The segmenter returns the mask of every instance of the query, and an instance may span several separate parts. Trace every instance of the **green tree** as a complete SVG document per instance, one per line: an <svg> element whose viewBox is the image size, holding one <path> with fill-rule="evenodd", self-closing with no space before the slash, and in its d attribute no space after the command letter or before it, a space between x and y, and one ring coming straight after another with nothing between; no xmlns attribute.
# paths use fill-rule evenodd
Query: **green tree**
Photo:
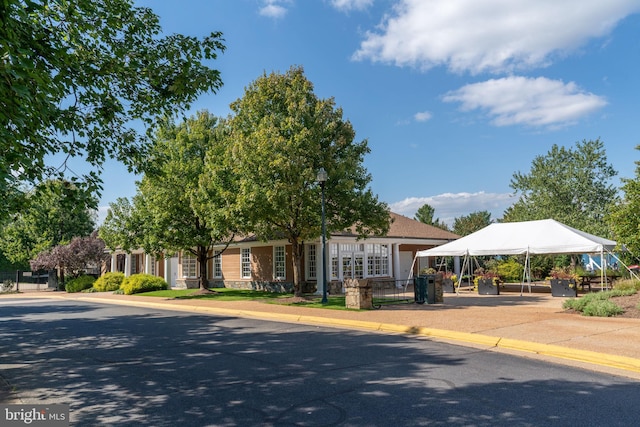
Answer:
<svg viewBox="0 0 640 427"><path fill-rule="evenodd" d="M435 213L435 209L429 204L425 204L419 208L413 218L425 224L433 225L433 217Z"/></svg>
<svg viewBox="0 0 640 427"><path fill-rule="evenodd" d="M203 60L215 59L218 52L225 49L220 33L214 32L201 40L177 34L162 36L158 17L148 8L134 6L133 0L2 0L0 4L0 145L3 155L0 161L0 191L4 202L0 208L0 219L17 210L21 199L20 182L38 183L43 177L64 175L64 163L56 172L46 166L45 156L61 152L70 157L81 157L98 168L85 176L91 190L99 190L99 169L106 158L117 158L134 169L144 157L145 135L137 130L141 122L150 132L159 117L170 116L186 109L202 93L216 90L222 85L219 72L202 64Z"/></svg>
<svg viewBox="0 0 640 427"><path fill-rule="evenodd" d="M98 230L100 238L105 242L106 247L112 250L119 249L128 252L139 247L145 231L141 227L141 222L137 216L134 216L134 208L132 203L126 198L117 198L115 202L110 203L105 220Z"/></svg>
<svg viewBox="0 0 640 427"><path fill-rule="evenodd" d="M205 174L204 165L206 156L210 165L214 162L222 162L225 142L223 128L216 117L206 112L200 112L177 126L169 120L159 128L150 151L150 160L133 199L133 205L123 201L112 207L101 230L101 235L111 249L120 248L126 250L134 249L132 245L144 248L146 252L156 254L178 251L189 252L197 258L199 269L200 289L207 289L207 261L214 256L213 247L228 246L234 235L234 219L229 200L223 200L221 196L234 197L233 182L228 181L226 175ZM200 180L208 183L207 192L200 192Z"/></svg>
<svg viewBox="0 0 640 427"><path fill-rule="evenodd" d="M491 224L491 214L487 211L477 211L468 215L455 218L453 226L453 232L461 236L465 236L475 232Z"/></svg>
<svg viewBox="0 0 640 427"><path fill-rule="evenodd" d="M342 109L334 107L334 99L320 99L313 93L313 85L305 76L302 67L292 67L288 72L265 74L247 87L243 97L230 105L234 115L230 121L232 143L226 159L235 171L238 193L237 207L244 221L245 231L255 233L259 239L286 238L292 245L294 287L296 295L301 295L303 242L317 239L321 234L321 188L316 179L318 170L323 167L329 175L325 185L326 203L326 233L353 228L358 235L365 236L371 234L384 235L388 230L390 217L387 205L379 201L368 187L371 177L362 165L364 155L369 152L366 140L358 143L354 142L355 133L350 122L342 118Z"/></svg>
<svg viewBox="0 0 640 427"><path fill-rule="evenodd" d="M428 204L425 204L418 209L414 218L422 223L434 226L444 230L450 231L448 226L442 221L438 218L434 219L435 209Z"/></svg>
<svg viewBox="0 0 640 427"><path fill-rule="evenodd" d="M640 252L640 162L636 161L635 177L633 179L627 178L622 179L623 184L621 189L624 194L622 200L615 202L611 209L607 219L607 223L611 228L613 232L613 237L620 245L624 245L629 252L636 260ZM640 144L635 148L640 151Z"/></svg>
<svg viewBox="0 0 640 427"><path fill-rule="evenodd" d="M28 262L41 252L54 246L68 243L74 237L82 237L90 235L95 226L95 210L97 206L97 199L86 188L77 186L72 181L60 180L49 180L38 186L27 195L25 208L22 212L14 214L13 221L5 223L0 236L0 248L10 262L21 268L28 268Z"/></svg>
<svg viewBox="0 0 640 427"><path fill-rule="evenodd" d="M552 149L544 156L537 156L533 161L529 174L517 172L513 175L510 185L520 196L519 200L505 211L504 222L535 220L551 218L570 226L587 232L605 237L611 234L604 219L611 204L617 199L617 189L610 181L618 174L607 161L603 141L598 140L577 142L575 149L553 145Z"/></svg>

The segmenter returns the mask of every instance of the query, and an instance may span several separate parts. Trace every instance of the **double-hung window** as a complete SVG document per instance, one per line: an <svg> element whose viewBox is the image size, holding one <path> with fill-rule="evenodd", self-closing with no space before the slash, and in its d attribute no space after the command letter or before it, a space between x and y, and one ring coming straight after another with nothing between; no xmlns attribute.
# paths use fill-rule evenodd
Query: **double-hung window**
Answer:
<svg viewBox="0 0 640 427"><path fill-rule="evenodd" d="M285 263L286 257L285 246L275 246L273 255L274 263L273 269L274 273L274 280L286 280L286 261Z"/></svg>
<svg viewBox="0 0 640 427"><path fill-rule="evenodd" d="M241 248L241 277L244 279L251 279L251 248Z"/></svg>
<svg viewBox="0 0 640 427"><path fill-rule="evenodd" d="M191 254L185 253L182 256L182 276L185 278L193 278L197 277L197 261L196 257Z"/></svg>
<svg viewBox="0 0 640 427"><path fill-rule="evenodd" d="M214 278L218 279L222 278L222 258L221 253L220 251L216 251L214 256L213 261Z"/></svg>
<svg viewBox="0 0 640 427"><path fill-rule="evenodd" d="M306 245L306 255L307 263L306 261L307 271L307 279L312 280L317 279L317 271L318 267L317 262L317 249L316 245Z"/></svg>

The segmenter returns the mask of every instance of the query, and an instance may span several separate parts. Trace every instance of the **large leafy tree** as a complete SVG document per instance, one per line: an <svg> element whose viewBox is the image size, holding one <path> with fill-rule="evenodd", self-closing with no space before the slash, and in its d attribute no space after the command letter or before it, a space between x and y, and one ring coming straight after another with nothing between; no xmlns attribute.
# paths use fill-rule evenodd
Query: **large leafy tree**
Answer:
<svg viewBox="0 0 640 427"><path fill-rule="evenodd" d="M64 165L56 165L56 170L49 169L45 163L46 155L58 153L85 158L90 164L101 166L106 158L116 158L135 168L144 154L145 132L138 132L141 123L150 131L157 122L157 118L183 111L203 92L217 90L222 84L218 71L203 64L204 60L216 59L217 52L224 50L221 34L215 31L202 40L177 34L162 36L158 17L149 8L135 7L132 0L1 0L0 5L0 147L3 155L0 161L0 193L4 202L0 207L0 219L20 208L20 183L36 183L51 173L64 173ZM100 186L98 168L85 176L89 189L98 190Z"/></svg>
<svg viewBox="0 0 640 427"><path fill-rule="evenodd" d="M138 213L134 212L134 207L131 201L126 198L117 198L115 202L111 202L105 219L103 223L98 230L100 238L105 242L107 248L114 250L118 249L129 252L140 247L145 231L142 227L144 224Z"/></svg>
<svg viewBox="0 0 640 427"><path fill-rule="evenodd" d="M449 231L449 227L442 221L438 218L434 219L435 209L430 204L425 204L416 211L414 218L415 219L425 224L430 225Z"/></svg>
<svg viewBox="0 0 640 427"><path fill-rule="evenodd" d="M354 142L355 133L350 122L343 119L341 108L335 108L334 99L320 99L313 93L313 85L305 76L302 67L293 67L283 74L277 73L265 74L247 87L244 96L230 105L234 115L230 120L231 142L226 159L230 168L234 168L238 199L236 206L248 232L255 233L260 239L285 238L292 244L294 286L296 295L301 295L301 261L304 247L303 242L317 239L321 234L321 188L316 179L318 170L323 167L329 175L325 185L326 197L326 224L328 233L351 228L360 235L385 234L388 230L390 218L387 205L379 201L368 187L371 177L362 165L364 156L369 152L367 141Z"/></svg>
<svg viewBox="0 0 640 427"><path fill-rule="evenodd" d="M42 183L27 194L26 202L22 211L13 215L12 221L7 221L3 227L0 236L0 248L10 262L19 267L28 268L28 262L40 252L57 245L69 243L72 238L90 235L95 226L95 210L97 206L97 200L93 194L84 187L76 186L74 182L65 180L50 180Z"/></svg>
<svg viewBox="0 0 640 427"><path fill-rule="evenodd" d="M604 219L611 204L617 199L617 189L611 182L617 173L607 160L604 144L600 139L577 142L575 148L567 148L554 145L546 155L536 157L528 174L518 172L514 173L510 185L520 197L516 203L506 210L503 220L507 222L544 219L551 218L575 228L597 235L609 236L611 233Z"/></svg>
<svg viewBox="0 0 640 427"><path fill-rule="evenodd" d="M454 218L453 232L461 236L465 236L473 233L491 224L491 214L487 211L477 211L468 215Z"/></svg>
<svg viewBox="0 0 640 427"><path fill-rule="evenodd" d="M640 162L636 161L635 177L633 179L627 178L622 179L623 184L621 189L624 194L623 198L612 206L610 213L607 218L607 222L613 231L613 236L619 244L624 245L628 251L636 260L640 253ZM640 151L640 145L635 148Z"/></svg>
<svg viewBox="0 0 640 427"><path fill-rule="evenodd" d="M135 245L144 248L146 252L157 254L178 251L189 252L197 258L199 267L200 289L206 289L206 269L209 259L216 255L213 251L214 247L227 247L234 235L236 218L230 205L234 194L233 185L226 174L205 174L204 165L206 156L209 162L222 162L225 141L224 125L214 116L207 112L201 112L178 125L168 120L159 128L150 151L149 163L131 204L123 200L113 205L101 230L101 235L112 249L119 248L129 250ZM201 192L199 186L201 181L207 182L207 192Z"/></svg>

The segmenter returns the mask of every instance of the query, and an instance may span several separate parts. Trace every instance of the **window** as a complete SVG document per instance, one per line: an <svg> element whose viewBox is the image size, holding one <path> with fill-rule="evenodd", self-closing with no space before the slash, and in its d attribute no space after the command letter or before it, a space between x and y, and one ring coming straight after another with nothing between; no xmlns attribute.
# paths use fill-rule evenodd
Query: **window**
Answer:
<svg viewBox="0 0 640 427"><path fill-rule="evenodd" d="M331 272L330 276L333 280L337 280L339 277L339 267L338 248L338 244L330 244L330 252L331 268Z"/></svg>
<svg viewBox="0 0 640 427"><path fill-rule="evenodd" d="M311 280L313 279L317 279L317 249L316 245L306 245L306 253L307 279Z"/></svg>
<svg viewBox="0 0 640 427"><path fill-rule="evenodd" d="M221 253L220 251L216 251L214 255L213 262L214 278L222 278L222 260Z"/></svg>
<svg viewBox="0 0 640 427"><path fill-rule="evenodd" d="M336 279L339 274L343 280L349 278L380 277L388 276L390 269L390 245L369 243L365 244L345 244L331 245L330 251L331 263L331 270L332 278ZM341 268L340 273L337 268Z"/></svg>
<svg viewBox="0 0 640 427"><path fill-rule="evenodd" d="M285 246L274 246L274 253L273 257L274 261L274 280L286 280L286 266L285 262L286 258L285 251Z"/></svg>
<svg viewBox="0 0 640 427"><path fill-rule="evenodd" d="M187 278L193 278L197 277L197 262L196 257L191 254L182 254L182 277Z"/></svg>
<svg viewBox="0 0 640 427"><path fill-rule="evenodd" d="M156 276L156 263L157 261L155 257L150 257L150 269L149 274Z"/></svg>
<svg viewBox="0 0 640 427"><path fill-rule="evenodd" d="M251 252L250 248L241 248L241 277L251 279Z"/></svg>

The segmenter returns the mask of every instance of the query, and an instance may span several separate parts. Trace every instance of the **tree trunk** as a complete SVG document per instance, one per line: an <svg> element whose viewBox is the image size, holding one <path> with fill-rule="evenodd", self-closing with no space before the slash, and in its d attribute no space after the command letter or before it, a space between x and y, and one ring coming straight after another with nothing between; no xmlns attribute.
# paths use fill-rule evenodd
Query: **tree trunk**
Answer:
<svg viewBox="0 0 640 427"><path fill-rule="evenodd" d="M208 251L208 247L198 246L197 249L197 257L199 268L199 289L204 290L208 289L207 282L207 271Z"/></svg>
<svg viewBox="0 0 640 427"><path fill-rule="evenodd" d="M292 239L291 243L292 243L293 272L294 295L298 297L303 296L302 281L301 282L302 272L302 252L303 246L300 245L297 239Z"/></svg>

